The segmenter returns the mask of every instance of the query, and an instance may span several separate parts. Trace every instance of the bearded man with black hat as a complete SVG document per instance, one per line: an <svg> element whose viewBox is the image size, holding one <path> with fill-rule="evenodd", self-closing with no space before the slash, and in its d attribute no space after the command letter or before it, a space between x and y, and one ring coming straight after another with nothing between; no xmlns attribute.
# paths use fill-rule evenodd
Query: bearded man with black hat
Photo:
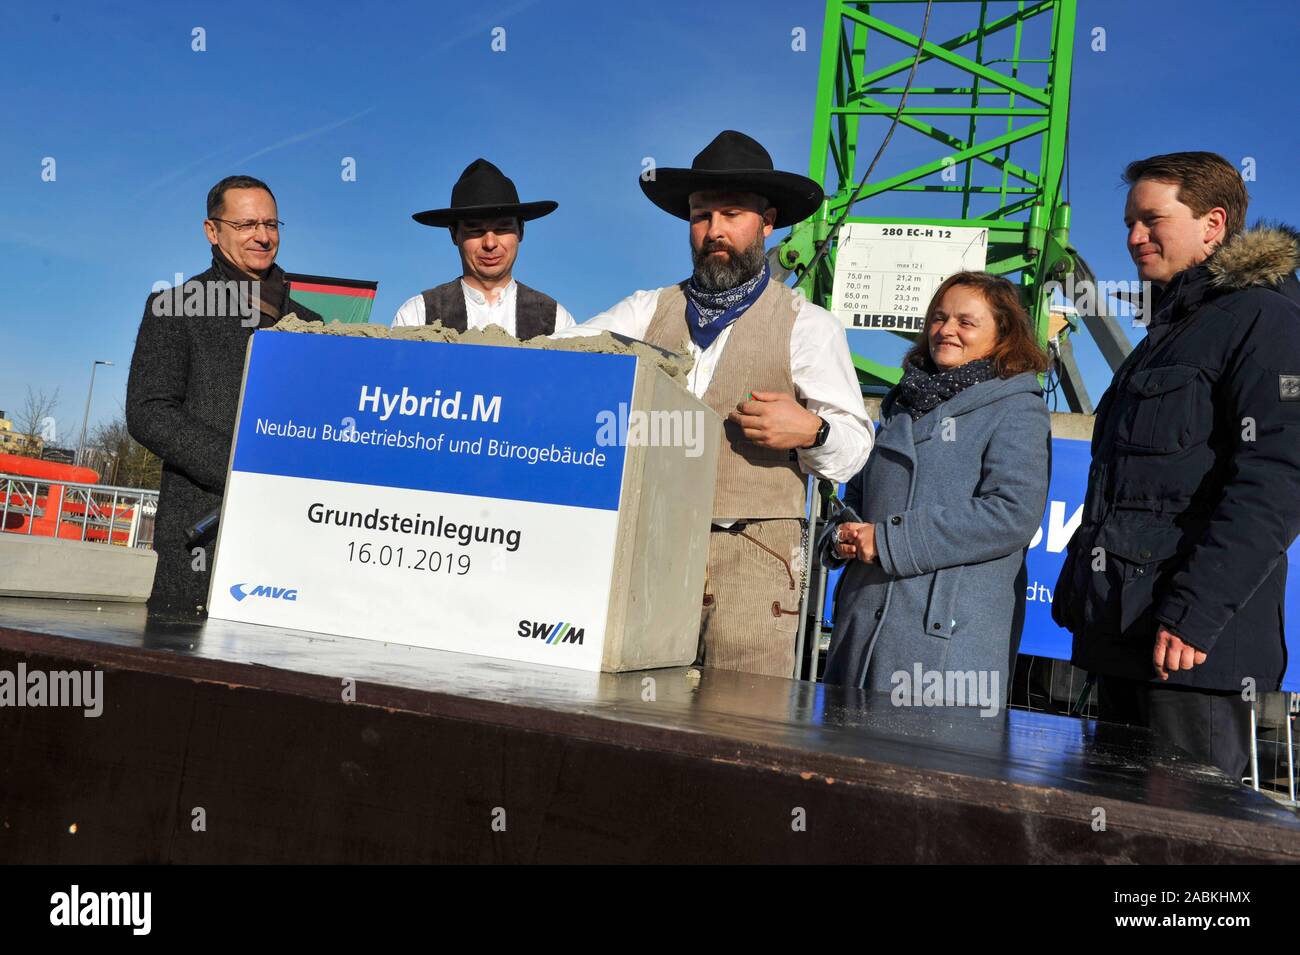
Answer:
<svg viewBox="0 0 1300 955"><path fill-rule="evenodd" d="M134 439L163 460L153 546L159 558L148 604L150 611L197 613L206 605L213 556L207 543L192 540L191 528L220 507L237 412L249 336L291 314L305 321L321 321L320 315L291 299L285 272L276 263L282 227L275 198L265 183L248 175L225 177L208 192L204 230L212 249L212 267L175 287L149 295L132 357L125 408L127 428Z"/></svg>
<svg viewBox="0 0 1300 955"><path fill-rule="evenodd" d="M486 159L478 158L464 170L452 190L451 207L415 213L412 218L423 225L448 228L461 257L462 277L425 291L407 300L398 310L391 327L423 325L437 323L460 332L495 324L522 340L572 327L575 321L569 312L552 298L513 279L513 269L523 235L525 221L540 218L554 211L559 204L549 200L521 203L514 183Z"/></svg>
<svg viewBox="0 0 1300 955"><path fill-rule="evenodd" d="M769 152L754 139L731 130L719 134L695 159L691 168L660 168L639 183L645 195L661 209L690 223L692 277L665 288L637 292L564 336L613 331L694 358L688 387L725 420L714 498L714 521L702 608L699 662L708 666L783 677L793 676L804 558L806 473L842 483L862 469L872 445L872 432L842 326L831 314L770 277L763 243L774 229L792 225L815 213L824 198L819 184L803 176L775 170Z"/></svg>

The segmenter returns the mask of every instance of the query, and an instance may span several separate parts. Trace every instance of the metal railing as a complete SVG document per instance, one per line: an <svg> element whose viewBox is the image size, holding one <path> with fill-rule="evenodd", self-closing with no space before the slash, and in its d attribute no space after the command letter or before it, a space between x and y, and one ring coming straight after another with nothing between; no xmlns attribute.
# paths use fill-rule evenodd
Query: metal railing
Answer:
<svg viewBox="0 0 1300 955"><path fill-rule="evenodd" d="M1294 724L1300 717L1300 693L1284 691L1260 692L1251 709L1249 749L1250 762L1242 782L1293 809L1300 809L1297 793L1300 777L1296 769L1300 763L1300 740L1295 739ZM1068 716L1082 698L1086 673L1066 661L1021 654L1018 658L1009 707ZM1088 694L1080 715L1084 718L1097 718L1097 693Z"/></svg>
<svg viewBox="0 0 1300 955"><path fill-rule="evenodd" d="M64 481L64 480L0 474L3 497L0 501L0 532L103 543L134 548L151 547L159 492L154 490Z"/></svg>

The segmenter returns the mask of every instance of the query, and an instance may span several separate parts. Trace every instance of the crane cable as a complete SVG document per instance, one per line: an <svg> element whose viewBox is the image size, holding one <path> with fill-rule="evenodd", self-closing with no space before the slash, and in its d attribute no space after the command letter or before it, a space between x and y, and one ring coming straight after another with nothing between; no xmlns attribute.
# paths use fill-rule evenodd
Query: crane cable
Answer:
<svg viewBox="0 0 1300 955"><path fill-rule="evenodd" d="M796 286L817 266L828 250L866 186L877 164L890 141L899 122L922 57L934 0L927 0L924 17L916 51L899 103L889 128L866 172L825 239L820 243L808 265L796 273Z"/></svg>

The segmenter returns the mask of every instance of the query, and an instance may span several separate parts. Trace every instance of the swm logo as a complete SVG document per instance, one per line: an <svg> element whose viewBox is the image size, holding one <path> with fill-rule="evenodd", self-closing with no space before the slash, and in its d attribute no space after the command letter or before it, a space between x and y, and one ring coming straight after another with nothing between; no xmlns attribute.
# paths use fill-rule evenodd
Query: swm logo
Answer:
<svg viewBox="0 0 1300 955"><path fill-rule="evenodd" d="M539 639L548 644L559 644L566 643L582 645L585 632L585 628L576 628L571 624L563 622L554 624L524 620L520 620L517 631L518 637Z"/></svg>

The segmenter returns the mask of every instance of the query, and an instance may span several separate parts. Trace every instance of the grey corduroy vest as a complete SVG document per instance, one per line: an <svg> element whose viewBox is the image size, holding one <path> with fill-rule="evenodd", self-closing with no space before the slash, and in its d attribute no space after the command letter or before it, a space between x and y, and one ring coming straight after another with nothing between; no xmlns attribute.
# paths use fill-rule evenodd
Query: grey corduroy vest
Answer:
<svg viewBox="0 0 1300 955"><path fill-rule="evenodd" d="M806 477L795 459L795 452L762 448L745 438L740 428L726 417L750 392L769 391L797 395L790 370L790 340L802 298L778 282L770 281L762 295L733 325L703 400L724 420L724 438L718 464L713 518L726 520L804 517ZM646 332L646 342L683 354L689 354L685 295L680 284L661 289L655 313Z"/></svg>

